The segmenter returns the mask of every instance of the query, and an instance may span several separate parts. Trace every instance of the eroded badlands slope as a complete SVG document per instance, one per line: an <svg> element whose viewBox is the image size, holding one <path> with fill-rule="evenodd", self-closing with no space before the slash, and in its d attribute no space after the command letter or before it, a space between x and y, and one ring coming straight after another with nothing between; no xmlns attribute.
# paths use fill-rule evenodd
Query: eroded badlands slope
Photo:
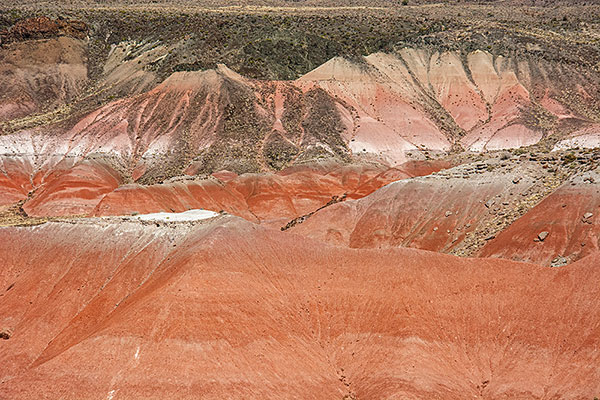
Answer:
<svg viewBox="0 0 600 400"><path fill-rule="evenodd" d="M564 268L553 269L498 259L465 259L411 249L361 250L338 248L260 227L235 217L224 216L194 224L163 224L89 220L81 223L53 223L27 228L0 229L0 255L4 265L0 280L0 328L8 339L0 342L0 395L9 398L169 398L175 395L179 398L393 398L593 398L600 390L598 339L600 334L597 253Z"/></svg>
<svg viewBox="0 0 600 400"><path fill-rule="evenodd" d="M100 27L71 19L38 17L21 20L1 32L0 69L0 208L22 202L23 212L39 216L182 210L192 207L221 208L251 219L252 206L242 207L215 199L201 200L187 193L189 184L172 183L172 178L190 175L204 177L221 170L243 173L273 172L326 159L329 165L375 163L379 173L411 161L439 157L462 150L478 152L534 145L545 151L598 145L600 119L597 106L600 87L597 71L567 58L537 57L535 51L520 52L508 49L504 52L469 48L451 49L402 45L361 57L334 57L294 80L253 80L221 64L206 68L169 68L165 61L184 51L188 40L174 38L156 41L114 40L107 31L105 53L98 53ZM288 211L275 213L277 218L293 218L315 209L313 203L300 206L279 193ZM320 205L355 188L338 183L326 190L319 189ZM268 176L269 186L285 187L276 176ZM224 191L210 183L199 191ZM131 190L148 200L135 202ZM215 197L231 197L229 193L218 193Z"/></svg>
<svg viewBox="0 0 600 400"><path fill-rule="evenodd" d="M219 171L204 179L190 175L154 185L125 184L121 176L107 163L97 160L84 161L74 164L64 160L46 174L34 173L31 164L17 163L11 158L5 158L3 167L6 173L0 183L3 187L0 197L0 211L9 207L16 202L22 205L23 212L32 217L44 217L78 215L117 215L156 212L178 212L201 208L217 211L224 210L254 222L278 220L280 226L289 220L315 210L336 199L360 198L392 181L409 177L427 175L451 165L449 161L413 161L391 168L379 164L367 163L344 165L330 162L312 163L285 169L276 173L238 175L230 171Z"/></svg>
<svg viewBox="0 0 600 400"><path fill-rule="evenodd" d="M549 265L555 258L565 259L564 264L574 261L597 249L598 225L594 223L598 210L597 165L600 159L597 152L580 152L578 157L571 153L562 153L518 155L509 153L480 162L468 163L427 176L393 182L363 198L332 205L304 218L294 221L285 228L292 232L338 245L361 248L411 247L466 256L494 256ZM541 232L552 233L548 239L537 240Z"/></svg>
<svg viewBox="0 0 600 400"><path fill-rule="evenodd" d="M599 189L600 133L598 24L591 7L576 11L458 6L322 9L288 9L283 17L275 8L202 10L180 12L156 3L137 11L108 2L97 10L65 4L65 10L86 20L38 17L9 24L21 11L0 13L0 89L0 225L40 225L0 227L0 399L130 399L135 398L346 399L590 399L600 396ZM183 217L217 215L210 219L192 222L138 221L138 213L189 211Z"/></svg>
<svg viewBox="0 0 600 400"><path fill-rule="evenodd" d="M248 171L278 169L285 165L323 155L343 160L355 154L394 164L404 162L407 156L425 151L448 151L453 145L477 151L511 148L535 144L546 138L552 146L561 138L581 146L594 145L599 127L592 114L598 86L593 77L565 69L561 66L499 56L477 51L465 55L406 48L395 54L377 53L353 62L337 57L295 81L277 82L249 80L222 66L209 71L177 72L150 91L111 103L83 117L71 118L68 130L62 125L41 129L28 129L2 138L3 152L18 155L32 155L81 157L96 154L110 154L117 157L127 176L149 180L180 174L186 169L213 171L220 168ZM5 108L18 108L17 99L13 99ZM10 75L4 75L6 85L14 85Z"/></svg>
<svg viewBox="0 0 600 400"><path fill-rule="evenodd" d="M39 216L74 214L112 213L95 207L110 193L102 208L131 189L124 184L160 184L180 175L205 176L223 169L239 173L272 172L325 159L333 164L371 162L381 164L380 170L397 167L411 160L437 157L464 149L477 152L535 145L545 150L597 146L600 119L596 112L599 86L597 74L536 58L496 55L483 51L441 51L405 47L389 53L378 53L352 60L336 57L294 81L270 81L245 78L223 65L208 70L176 72L162 80L150 67L169 52L168 45L114 45L94 82L88 78L87 43L79 34L63 34L41 39L22 39L7 42L0 49L2 59L6 61L0 74L4 135L0 135L1 170L0 179L0 206L22 201L26 212ZM164 210L164 204L138 212ZM134 212L138 204L122 207ZM322 195L328 198L335 194L327 190ZM159 191L172 191L167 185ZM50 25L53 20L39 20Z"/></svg>
<svg viewBox="0 0 600 400"><path fill-rule="evenodd" d="M489 162L465 164L430 176L393 182L364 198L333 205L316 213L300 224L293 226L292 232L350 247L413 247L436 251L448 252L467 245L469 239L493 234L493 230L487 233L485 228L494 227L508 217L509 212L521 211L533 205L540 189L548 190L547 185L557 186L559 182L554 174L550 174L536 162L495 159Z"/></svg>
<svg viewBox="0 0 600 400"><path fill-rule="evenodd" d="M221 64L211 69L190 69L161 76L155 69L178 47L168 43L122 41L110 47L110 51L99 62L90 38L85 36L87 27L80 22L38 18L20 22L4 33L9 39L0 47L2 95L0 121L5 135L0 137L0 150L5 156L20 157L35 167L35 172L46 173L63 160L103 159L121 174L124 181L156 182L187 173L210 173L224 168L238 173L267 171L322 157L347 162L357 157L375 160L393 166L429 152L438 153L460 148L478 151L512 148L542 143L547 149L597 145L600 120L597 107L600 87L597 73L580 66L517 53L495 54L480 49L443 51L427 47L401 46L392 51L354 58L335 57L293 81L248 79ZM67 28L46 34L60 24Z"/></svg>
<svg viewBox="0 0 600 400"><path fill-rule="evenodd" d="M594 252L600 247L600 226L598 218L600 214L600 176L598 168L575 175L523 216L484 246L478 255L484 257L501 257L515 260L526 261L544 264L564 265ZM547 237L540 241L538 236L542 232L547 232Z"/></svg>

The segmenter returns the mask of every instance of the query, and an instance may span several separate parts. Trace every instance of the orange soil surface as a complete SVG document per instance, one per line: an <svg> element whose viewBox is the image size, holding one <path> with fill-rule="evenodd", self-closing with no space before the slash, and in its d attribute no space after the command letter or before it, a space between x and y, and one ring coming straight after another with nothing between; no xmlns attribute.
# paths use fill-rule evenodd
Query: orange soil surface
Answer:
<svg viewBox="0 0 600 400"><path fill-rule="evenodd" d="M411 249L359 250L330 246L252 224L235 217L225 216L176 229L129 222L50 223L32 228L8 228L0 230L0 258L4 261L0 280L0 328L11 337L0 342L0 397L26 399L53 398L261 398L376 398L503 399L592 398L600 392L599 343L600 335L599 256L597 252L565 268L550 268L498 259L468 259Z"/></svg>

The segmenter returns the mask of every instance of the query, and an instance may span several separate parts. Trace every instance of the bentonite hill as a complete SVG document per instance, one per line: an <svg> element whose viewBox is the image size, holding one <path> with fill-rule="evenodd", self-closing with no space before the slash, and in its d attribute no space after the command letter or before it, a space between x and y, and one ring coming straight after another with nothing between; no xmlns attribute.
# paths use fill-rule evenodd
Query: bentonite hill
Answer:
<svg viewBox="0 0 600 400"><path fill-rule="evenodd" d="M493 1L364 0L248 1L1 1L0 6L0 399L339 399L596 399L600 397L600 5L597 1L517 0Z"/></svg>

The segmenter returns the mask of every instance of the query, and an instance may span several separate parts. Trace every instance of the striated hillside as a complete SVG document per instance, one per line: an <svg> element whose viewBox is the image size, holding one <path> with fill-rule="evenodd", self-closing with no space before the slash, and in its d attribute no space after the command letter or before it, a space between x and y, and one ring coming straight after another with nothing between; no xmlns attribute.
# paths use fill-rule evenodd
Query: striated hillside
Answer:
<svg viewBox="0 0 600 400"><path fill-rule="evenodd" d="M33 146L44 144L46 155L79 157L91 154L117 154L130 175L135 168L151 167L159 156L168 158L159 162L168 176L175 176L196 160L209 172L222 168L236 169L240 172L277 169L298 161L323 157L347 160L352 156L365 156L392 165L424 151L448 151L453 147L476 151L495 150L542 144L548 147L595 146L600 122L594 113L599 93L598 76L590 77L550 63L492 55L484 51L474 51L463 58L458 52L434 52L405 47L396 54L376 53L355 61L336 57L293 82L247 80L224 66L201 72L177 72L149 91L110 103L82 117L71 118L69 123L22 130L1 138L5 153L20 154L28 152L14 138L28 137ZM28 105L18 96L5 95L5 110L26 110ZM68 96L74 88L59 82L63 92L54 97ZM6 85L18 86L5 75Z"/></svg>
<svg viewBox="0 0 600 400"><path fill-rule="evenodd" d="M587 113L595 106L596 82L579 75L557 80L548 76L566 76L558 66L500 57L481 51L469 53L464 61L457 52L440 53L406 48L395 54L376 53L358 61L335 58L295 81L260 81L244 78L222 65L215 70L175 73L151 90L112 102L87 114L56 123L21 130L0 136L1 152L13 163L22 163L21 171L30 171L31 187L36 189L58 170L100 162L113 171L119 182L156 183L183 174L204 175L223 169L239 173L275 171L291 165L325 159L341 162L368 161L394 167L409 160L443 156L451 150L489 151L536 145L546 150L596 146L600 124ZM22 109L21 99L13 98L5 109ZM578 93L573 97L566 97L565 93Z"/></svg>
<svg viewBox="0 0 600 400"><path fill-rule="evenodd" d="M220 217L192 225L158 226L129 222L50 223L40 227L1 229L0 254L12 266L0 276L1 293L0 322L9 339L1 343L0 395L10 398L64 397L69 398L166 398L224 398L446 398L589 398L598 393L598 338L597 253L563 269L549 269L523 263L490 259L466 259L409 249L379 251L333 248L284 233L264 229L234 217ZM34 267L44 263L42 272Z"/></svg>
<svg viewBox="0 0 600 400"><path fill-rule="evenodd" d="M574 261L594 251L597 246L597 225L592 224L600 194L595 183L596 170L600 157L596 152L581 152L577 158L570 153L561 155L511 156L507 152L499 158L459 166L424 177L395 181L363 198L332 205L315 213L291 228L291 232L343 246L358 248L379 248L410 247L467 256L500 257L549 265L552 259L566 257L564 264ZM537 236L542 232L556 232L546 240L538 241Z"/></svg>

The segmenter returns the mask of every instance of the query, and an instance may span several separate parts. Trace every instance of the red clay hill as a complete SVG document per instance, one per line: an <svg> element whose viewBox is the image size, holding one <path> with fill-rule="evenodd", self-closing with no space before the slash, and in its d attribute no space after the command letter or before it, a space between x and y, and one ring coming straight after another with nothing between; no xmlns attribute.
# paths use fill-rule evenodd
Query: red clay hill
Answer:
<svg viewBox="0 0 600 400"><path fill-rule="evenodd" d="M5 266L1 278L0 326L6 338L1 343L0 396L8 398L208 398L446 398L592 398L600 391L599 356L598 252L562 269L497 259L466 259L413 249L359 250L332 247L284 232L264 228L235 217L223 216L189 225L111 221L79 223L50 223L34 228L7 228L0 230L0 253Z"/></svg>

